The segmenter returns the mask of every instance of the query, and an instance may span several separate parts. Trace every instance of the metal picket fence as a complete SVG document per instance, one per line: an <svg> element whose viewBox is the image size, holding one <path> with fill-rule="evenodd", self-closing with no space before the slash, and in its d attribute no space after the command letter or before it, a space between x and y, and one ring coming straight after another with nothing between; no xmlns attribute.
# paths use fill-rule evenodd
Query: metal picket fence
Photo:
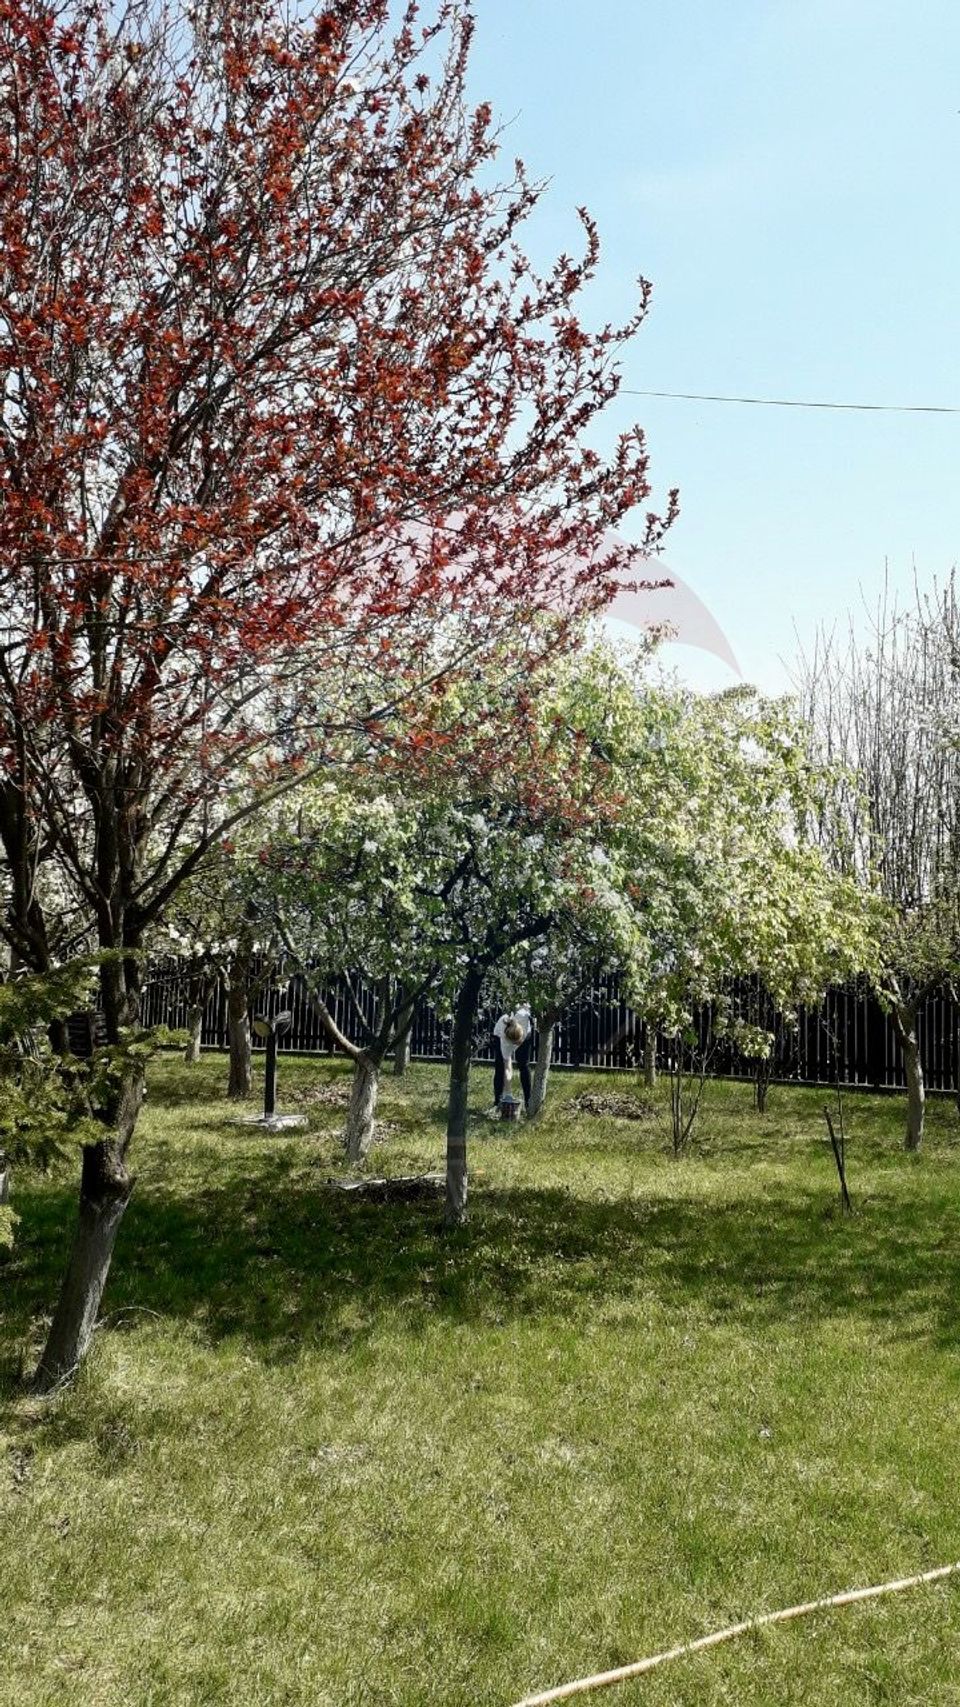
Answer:
<svg viewBox="0 0 960 1707"><path fill-rule="evenodd" d="M776 1043L771 1075L774 1080L810 1084L840 1083L878 1090L897 1090L905 1084L899 1045L889 1018L865 986L856 985L833 988L822 1004L801 1010L795 1030L775 1022ZM560 1069L628 1070L642 1061L647 1028L626 1002L616 975L599 974L589 994L560 1016L553 1063ZM918 1014L918 1039L928 1090L944 1092L960 1088L960 1007L945 989L928 996ZM294 979L261 995L253 1004L254 1012L266 1015L288 1008L294 1023L278 1045L283 1052L328 1055L333 1049L299 981ZM154 963L144 991L144 1024L187 1025L188 997L182 964L172 958ZM450 1028L429 1003L421 1003L415 1016L411 1052L414 1059L439 1062L448 1057ZM211 992L203 1014L202 1045L221 1050L227 1046L227 998L221 982ZM753 1068L727 1040L716 1045L708 1069L713 1076L751 1076ZM354 1014L343 980L330 979L324 998L345 1035L355 1037ZM730 986L730 1001L745 1015L762 1021L763 994L754 979L741 979ZM475 1038L477 1060L491 1060L490 1035L495 1014L480 1015ZM374 986L358 976L351 981L362 1010L370 1016L377 998ZM657 1035L658 1066L667 1067L675 1044L669 1036ZM701 1036L706 1037L712 1016L706 1007L697 1015Z"/></svg>

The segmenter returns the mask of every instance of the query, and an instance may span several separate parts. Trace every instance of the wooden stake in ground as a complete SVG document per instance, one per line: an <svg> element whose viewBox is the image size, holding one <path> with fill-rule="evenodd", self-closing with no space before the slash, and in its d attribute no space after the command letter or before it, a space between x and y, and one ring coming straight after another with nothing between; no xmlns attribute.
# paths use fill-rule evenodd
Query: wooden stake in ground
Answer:
<svg viewBox="0 0 960 1707"><path fill-rule="evenodd" d="M852 1206L846 1182L845 1168L844 1137L842 1122L839 1143L836 1135L829 1110L825 1106L824 1113L839 1177L841 1192L841 1205L843 1212L852 1213Z"/></svg>
<svg viewBox="0 0 960 1707"><path fill-rule="evenodd" d="M671 1660L681 1658L718 1645L744 1633L821 1611L875 1598L931 1582L960 1572L960 1560L911 1577L842 1593L761 1615L660 1653L612 1670L579 1679L521 1699L513 1707L541 1707L641 1675Z"/></svg>

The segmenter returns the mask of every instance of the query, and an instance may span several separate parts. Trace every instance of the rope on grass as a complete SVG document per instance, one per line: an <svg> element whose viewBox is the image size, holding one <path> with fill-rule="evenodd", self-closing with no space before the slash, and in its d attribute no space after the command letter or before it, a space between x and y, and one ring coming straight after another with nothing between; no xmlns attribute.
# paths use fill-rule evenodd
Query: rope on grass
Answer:
<svg viewBox="0 0 960 1707"><path fill-rule="evenodd" d="M678 1659L715 1646L747 1632L826 1609L838 1607L919 1586L960 1572L960 1560L920 1574L874 1586L849 1591L757 1616L695 1640L617 1668L573 1681L524 1698L513 1707L540 1707L641 1675L671 1660Z"/></svg>

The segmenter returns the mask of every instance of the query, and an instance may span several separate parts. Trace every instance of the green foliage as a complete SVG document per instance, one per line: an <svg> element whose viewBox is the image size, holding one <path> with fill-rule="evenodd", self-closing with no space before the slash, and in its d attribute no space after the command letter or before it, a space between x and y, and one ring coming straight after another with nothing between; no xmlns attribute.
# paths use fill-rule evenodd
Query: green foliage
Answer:
<svg viewBox="0 0 960 1707"><path fill-rule="evenodd" d="M142 1067L160 1046L176 1041L179 1035L164 1027L128 1030L117 1045L98 1048L88 1060L54 1052L47 1028L92 1003L101 966L109 956L101 954L76 960L42 974L17 973L0 987L0 1156L16 1164L48 1169L80 1145L99 1141L105 1135L103 1121L125 1073L133 1066ZM17 1219L10 1207L0 1205L0 1247L10 1248Z"/></svg>
<svg viewBox="0 0 960 1707"><path fill-rule="evenodd" d="M98 961L85 957L43 974L18 973L0 987L0 1151L16 1162L28 1162L45 1167L64 1154L67 1142L82 1142L92 1136L93 1126L88 1098L82 1090L80 1066L64 1071L64 1062L51 1048L47 1028L89 1002L98 976Z"/></svg>
<svg viewBox="0 0 960 1707"><path fill-rule="evenodd" d="M689 763L683 774L684 799L674 793L671 812L676 863L675 914L668 927L670 964L665 968L664 994L675 1001L684 988L697 1001L711 998L724 978L740 973L759 973L777 1008L791 1010L800 1002L815 1000L825 986L871 966L876 954L870 903L852 882L832 874L822 854L804 836L805 821L825 781L806 761L790 703L766 700L746 690L685 706Z"/></svg>
<svg viewBox="0 0 960 1707"><path fill-rule="evenodd" d="M302 957L312 952L331 973L360 966L372 981L386 978L428 991L447 1012L468 964L490 950L490 999L526 997L538 1014L586 994L596 968L620 970L633 1005L647 1017L681 1030L702 1002L716 1003L718 1024L758 1059L770 1052L774 1032L757 1015L723 1010L725 987L736 975L757 974L783 1022L832 983L877 968L881 904L848 877L835 873L806 830L829 796L831 774L810 762L791 702L766 699L747 688L705 698L644 674L649 648L626 663L607 646L595 645L557 664L548 679L517 685L488 672L436 694L427 719L412 729L398 718L384 736L376 768L316 780L249 832L243 858L248 899L255 893L264 919L276 907Z"/></svg>
<svg viewBox="0 0 960 1707"><path fill-rule="evenodd" d="M494 965L513 945L538 939L553 921L578 919L581 939L594 941L608 909L594 855L597 837L611 804L605 793L606 770L554 691L501 681L494 672L436 695L426 727L396 731L374 770L314 782L302 789L256 853L261 905L282 915L287 936L304 959L311 952L332 971L361 967L371 980L390 978L427 992L448 1012L470 964Z"/></svg>
<svg viewBox="0 0 960 1707"><path fill-rule="evenodd" d="M649 647L627 661L605 645L593 645L555 664L550 676L518 684L507 670L489 670L437 691L414 725L397 713L376 731L375 763L314 779L249 825L195 886L199 914L222 933L252 911L263 934L279 914L299 958L315 957L330 973L361 967L369 979L421 990L449 1011L467 964L485 956L493 970L490 995L527 998L540 1013L581 996L598 967L622 971L631 1002L645 1016L681 1030L702 1002L718 1004L718 1017L745 1050L761 1059L772 1047L773 1031L755 1014L722 1011L725 987L735 975L757 974L782 1024L828 986L860 972L876 976L883 907L875 895L831 867L807 828L828 806L833 773L811 762L793 706L744 688L705 698L648 676Z"/></svg>
<svg viewBox="0 0 960 1707"><path fill-rule="evenodd" d="M6 1204L0 1204L0 1252L13 1249L15 1230L21 1218Z"/></svg>
<svg viewBox="0 0 960 1707"><path fill-rule="evenodd" d="M74 1079L91 1118L77 1121L75 1136L80 1134L83 1142L103 1136L102 1126L94 1119L109 1109L123 1080L132 1067L142 1074L148 1062L161 1048L185 1045L186 1033L182 1030L161 1025L147 1028L137 1027L122 1028L119 1044L98 1046L89 1057L79 1061L74 1057L66 1058L65 1065L68 1077Z"/></svg>
<svg viewBox="0 0 960 1707"><path fill-rule="evenodd" d="M42 974L17 973L0 986L0 1049L22 1048L37 1030L88 1005L95 987L102 956L76 959Z"/></svg>
<svg viewBox="0 0 960 1707"><path fill-rule="evenodd" d="M561 1006L582 988L585 967L608 965L623 969L632 1003L644 1014L682 1032L699 1002L716 1003L718 1021L748 1052L764 1055L773 1042L770 1029L724 1008L725 986L736 975L758 974L780 1014L790 1016L800 1002L816 1000L828 984L877 966L880 903L849 879L836 874L806 832L830 787L830 775L809 762L791 702L764 699L748 687L708 698L640 677L608 648L599 646L567 662L558 676L555 699L558 714L580 730L603 773L609 808L594 829L591 909L565 917L526 961L533 1003Z"/></svg>

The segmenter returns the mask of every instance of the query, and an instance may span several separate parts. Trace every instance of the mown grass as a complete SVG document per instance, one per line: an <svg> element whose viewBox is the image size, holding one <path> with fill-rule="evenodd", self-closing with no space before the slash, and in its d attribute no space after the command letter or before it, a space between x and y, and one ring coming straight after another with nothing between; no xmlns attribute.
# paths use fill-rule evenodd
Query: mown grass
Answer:
<svg viewBox="0 0 960 1707"><path fill-rule="evenodd" d="M93 1354L73 1390L43 1406L17 1393L16 1364L37 1342L63 1259L75 1185L69 1176L17 1180L18 1250L0 1269L6 1405L0 1420L0 1700L5 1706L268 1707L506 1707L529 1690L629 1660L753 1613L960 1558L960 1121L949 1103L934 1104L922 1157L902 1154L897 1100L848 1098L851 1219L841 1218L818 1092L772 1090L767 1116L753 1114L748 1085L710 1086L696 1149L678 1163L668 1151L665 1123L573 1116L564 1107L592 1079L558 1076L545 1120L517 1132L482 1121L488 1074L476 1077L470 1223L446 1238L434 1204L359 1201L330 1190L339 1111L311 1102L309 1132L267 1139L230 1125L220 1059L189 1069L169 1059L158 1064L136 1149L139 1184L122 1228ZM595 1698L622 1707L646 1704L960 1703L960 1587L950 1582L740 1640ZM441 1164L443 1073L421 1066L385 1087L382 1112L392 1130L374 1155L378 1169L399 1173ZM280 1101L344 1073L336 1063L283 1062Z"/></svg>

